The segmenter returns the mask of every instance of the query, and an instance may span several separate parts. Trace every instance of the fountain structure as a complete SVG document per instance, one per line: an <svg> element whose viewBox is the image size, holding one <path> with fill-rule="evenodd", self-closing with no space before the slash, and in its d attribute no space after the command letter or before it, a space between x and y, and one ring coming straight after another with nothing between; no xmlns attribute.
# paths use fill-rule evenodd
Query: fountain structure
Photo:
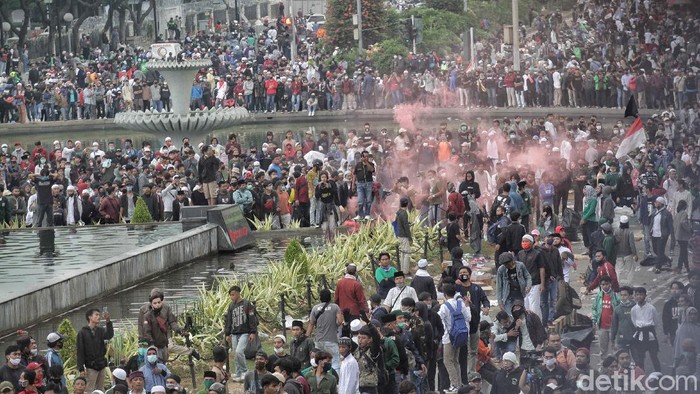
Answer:
<svg viewBox="0 0 700 394"><path fill-rule="evenodd" d="M193 80L198 70L209 67L213 63L208 59L183 60L178 58L181 48L179 43L152 44L151 49L152 56L146 65L149 70L156 70L164 77L170 88L172 104L170 112L159 112L151 110L143 111L131 111L119 113L115 116L115 123L126 128L159 134L164 133L181 134L212 131L218 129L226 128L238 123L249 115L247 109L240 107L224 107L201 110L197 109L193 111L189 108Z"/></svg>

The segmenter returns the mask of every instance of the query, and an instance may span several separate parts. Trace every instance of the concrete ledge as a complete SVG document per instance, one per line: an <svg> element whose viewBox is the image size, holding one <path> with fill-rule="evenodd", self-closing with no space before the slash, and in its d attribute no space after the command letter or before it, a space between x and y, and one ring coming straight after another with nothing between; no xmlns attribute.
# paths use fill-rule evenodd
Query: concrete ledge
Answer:
<svg viewBox="0 0 700 394"><path fill-rule="evenodd" d="M501 118L505 116L512 117L519 115L526 117L539 117L551 113L558 115L562 114L574 117L596 115L603 122L610 122L622 119L624 111L619 109L610 108L529 107L524 109L510 108L498 108L494 109L478 108L471 109L450 107L448 108L425 108L425 112L421 115L421 119L444 120L448 118L461 119L474 118L478 116L486 118ZM288 113L251 113L249 117L241 121L237 126L252 125L264 125L277 126L291 124L313 125L319 127L327 126L329 122L372 122L389 121L394 122L394 109L375 109L373 110L341 111L320 111L313 117L308 117L306 112ZM75 132L76 128L92 131L104 131L113 133L117 130L125 130L119 125L114 123L114 119L100 119L98 120L79 120L33 123L19 124L0 124L0 135L14 134L18 132L25 134L38 135L49 133ZM653 114L661 112L661 110L643 109L639 112L645 119Z"/></svg>
<svg viewBox="0 0 700 394"><path fill-rule="evenodd" d="M103 260L102 266L87 272L68 273L55 279L52 284L28 286L24 294L13 299L0 303L0 335L66 311L119 290L142 282L152 277L162 274L194 259L217 252L218 248L217 232L219 226L208 224L150 245L125 251L126 253Z"/></svg>

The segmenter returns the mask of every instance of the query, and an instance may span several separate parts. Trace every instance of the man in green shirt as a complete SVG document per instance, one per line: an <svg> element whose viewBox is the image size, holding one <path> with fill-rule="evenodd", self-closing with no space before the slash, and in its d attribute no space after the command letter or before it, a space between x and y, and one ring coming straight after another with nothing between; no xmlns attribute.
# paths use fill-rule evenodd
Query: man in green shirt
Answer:
<svg viewBox="0 0 700 394"><path fill-rule="evenodd" d="M385 252L379 254L379 266L375 272L375 278L378 284L377 289L377 293L383 301L391 288L395 287L394 278L394 274L398 270L390 264L390 255Z"/></svg>
<svg viewBox="0 0 700 394"><path fill-rule="evenodd" d="M322 351L317 353L315 358L317 366L314 370L310 371L305 377L309 384L311 389L311 394L338 394L337 387L338 382L335 376L331 373L332 359L332 354Z"/></svg>

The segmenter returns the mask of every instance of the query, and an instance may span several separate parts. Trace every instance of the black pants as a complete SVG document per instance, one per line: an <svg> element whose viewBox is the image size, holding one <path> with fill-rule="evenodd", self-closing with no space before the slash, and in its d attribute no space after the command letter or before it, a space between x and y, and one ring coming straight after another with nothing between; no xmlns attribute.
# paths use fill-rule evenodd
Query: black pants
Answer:
<svg viewBox="0 0 700 394"><path fill-rule="evenodd" d="M645 361L646 353L648 352L652 362L655 372L660 372L661 370L660 362L658 356L658 341L644 341L634 340L631 349L633 358L637 366L649 373L651 373L645 367Z"/></svg>
<svg viewBox="0 0 700 394"><path fill-rule="evenodd" d="M583 226L581 230L584 244L584 246L588 248L590 243L590 235L596 230L598 225L596 222L592 221L585 221Z"/></svg>
<svg viewBox="0 0 700 394"><path fill-rule="evenodd" d="M569 193L567 189L566 191L558 191L555 193L554 206L554 213L558 215L563 215L563 211L567 208L568 198ZM561 207L561 212L560 209L560 205Z"/></svg>
<svg viewBox="0 0 700 394"><path fill-rule="evenodd" d="M678 241L679 249L678 263L677 267L680 271L684 267L688 273L690 272L689 268L688 253L688 247L689 241Z"/></svg>
<svg viewBox="0 0 700 394"><path fill-rule="evenodd" d="M45 216L47 220L47 226L51 227L54 226L53 207L53 203L47 204L38 204L37 212L35 214L38 218L37 222L37 227L41 227Z"/></svg>
<svg viewBox="0 0 700 394"><path fill-rule="evenodd" d="M652 244L653 250L657 257L656 260L656 268L661 269L666 263L670 262L670 258L665 255L665 250L667 242L669 237L668 236L656 237L652 237Z"/></svg>

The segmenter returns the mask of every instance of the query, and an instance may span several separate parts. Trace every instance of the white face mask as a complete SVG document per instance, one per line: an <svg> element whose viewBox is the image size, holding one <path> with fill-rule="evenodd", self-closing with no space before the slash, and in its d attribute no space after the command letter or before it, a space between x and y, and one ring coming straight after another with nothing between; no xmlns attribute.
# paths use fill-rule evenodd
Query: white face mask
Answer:
<svg viewBox="0 0 700 394"><path fill-rule="evenodd" d="M21 360L21 358L10 358L9 360L10 364L14 366L18 366L20 364Z"/></svg>
<svg viewBox="0 0 700 394"><path fill-rule="evenodd" d="M544 360L545 366L549 368L553 367L556 363L556 359L554 358L550 359L546 359Z"/></svg>
<svg viewBox="0 0 700 394"><path fill-rule="evenodd" d="M38 348L34 348L30 350L30 351L33 356L36 356L38 353Z"/></svg>
<svg viewBox="0 0 700 394"><path fill-rule="evenodd" d="M157 355L148 355L147 357L147 361L151 364L155 364L157 361Z"/></svg>
<svg viewBox="0 0 700 394"><path fill-rule="evenodd" d="M275 354L280 354L284 353L284 348L282 347L275 347L274 350Z"/></svg>

